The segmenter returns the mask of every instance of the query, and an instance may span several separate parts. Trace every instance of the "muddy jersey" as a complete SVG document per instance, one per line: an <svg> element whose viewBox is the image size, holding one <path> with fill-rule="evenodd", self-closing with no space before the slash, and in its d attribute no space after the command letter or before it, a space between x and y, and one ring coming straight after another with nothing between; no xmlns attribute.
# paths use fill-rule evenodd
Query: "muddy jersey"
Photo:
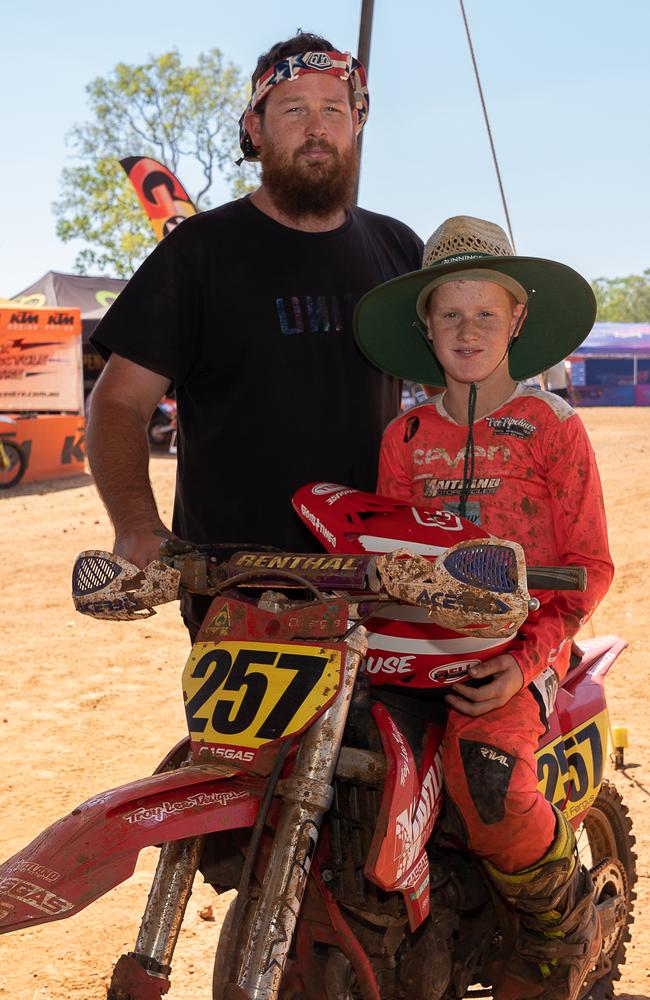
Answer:
<svg viewBox="0 0 650 1000"><path fill-rule="evenodd" d="M591 445L579 416L567 403L554 394L520 386L501 407L474 423L475 463L466 516L495 536L520 542L529 565L586 565L588 580L586 592L536 592L541 604L539 612L531 614L509 650L519 663L527 684L551 664L561 678L567 672L571 640L604 596L612 580L613 569L608 546L602 489ZM468 427L456 423L445 411L442 393L393 420L384 433L380 454L378 493L419 505L458 512Z"/></svg>

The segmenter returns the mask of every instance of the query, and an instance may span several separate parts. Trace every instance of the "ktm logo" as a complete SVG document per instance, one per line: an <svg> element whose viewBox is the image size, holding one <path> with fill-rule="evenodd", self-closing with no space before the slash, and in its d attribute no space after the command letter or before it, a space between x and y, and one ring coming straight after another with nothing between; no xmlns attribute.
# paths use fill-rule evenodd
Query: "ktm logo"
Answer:
<svg viewBox="0 0 650 1000"><path fill-rule="evenodd" d="M64 441L61 454L61 465L70 464L74 461L79 462L84 462L84 448L85 436L82 434L76 437L73 435L67 435Z"/></svg>
<svg viewBox="0 0 650 1000"><path fill-rule="evenodd" d="M38 324L38 314L35 314L24 311L20 312L12 313L10 320L10 324Z"/></svg>

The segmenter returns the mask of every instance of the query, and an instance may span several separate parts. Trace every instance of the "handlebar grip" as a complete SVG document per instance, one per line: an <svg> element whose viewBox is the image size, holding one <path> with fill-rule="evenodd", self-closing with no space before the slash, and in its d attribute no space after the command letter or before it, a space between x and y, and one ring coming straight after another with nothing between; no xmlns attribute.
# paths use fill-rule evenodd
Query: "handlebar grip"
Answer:
<svg viewBox="0 0 650 1000"><path fill-rule="evenodd" d="M587 585L587 570L585 566L528 566L526 571L527 579L527 585L529 589L552 590L575 590L585 592Z"/></svg>

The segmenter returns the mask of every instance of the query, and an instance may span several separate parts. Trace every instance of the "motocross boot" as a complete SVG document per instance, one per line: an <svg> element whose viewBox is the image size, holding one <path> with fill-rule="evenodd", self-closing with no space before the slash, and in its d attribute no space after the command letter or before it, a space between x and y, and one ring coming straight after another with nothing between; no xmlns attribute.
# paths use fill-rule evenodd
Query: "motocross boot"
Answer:
<svg viewBox="0 0 650 1000"><path fill-rule="evenodd" d="M546 855L534 866L510 874L502 872L489 863L485 863L488 876L498 892L519 914L519 930L514 952L506 965L503 977L494 993L495 1000L510 1000L543 995L544 1000L576 1000L587 976L597 962L601 948L601 931L599 917L594 905L595 889L590 875L578 860L574 831L563 814L556 810L557 823L555 839Z"/></svg>

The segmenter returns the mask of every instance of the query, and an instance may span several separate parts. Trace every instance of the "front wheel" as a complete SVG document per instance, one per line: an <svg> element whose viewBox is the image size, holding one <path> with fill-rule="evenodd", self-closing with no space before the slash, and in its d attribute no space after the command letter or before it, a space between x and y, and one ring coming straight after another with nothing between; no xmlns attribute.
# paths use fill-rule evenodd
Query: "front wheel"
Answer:
<svg viewBox="0 0 650 1000"><path fill-rule="evenodd" d="M223 922L217 947L213 972L212 991L212 1000L225 1000L226 989L231 977L240 964L242 944L247 938L251 922L255 912L255 905L254 900L247 901L239 926L235 924L236 914L237 896L230 903Z"/></svg>
<svg viewBox="0 0 650 1000"><path fill-rule="evenodd" d="M24 474L26 466L26 460L24 452L19 446L12 442L6 441L0 441L0 489L7 489L16 485L20 480Z"/></svg>
<svg viewBox="0 0 650 1000"><path fill-rule="evenodd" d="M590 983L579 1000L609 1000L614 997L613 983L620 978L625 958L626 945L630 938L630 926L633 921L632 912L635 897L634 886L636 882L636 855L633 849L635 842L629 812L615 786L605 779L595 800L577 833L577 839L581 862L591 870L596 888L596 902L601 904L616 897L621 901L616 906L613 927L604 938L600 966L601 976Z"/></svg>
<svg viewBox="0 0 650 1000"><path fill-rule="evenodd" d="M228 972L228 967L231 963L232 957L232 950L236 943L236 936L234 923L236 899L230 903L223 922L218 943L213 973L212 990L212 1000L224 1000L226 987L229 981Z"/></svg>

